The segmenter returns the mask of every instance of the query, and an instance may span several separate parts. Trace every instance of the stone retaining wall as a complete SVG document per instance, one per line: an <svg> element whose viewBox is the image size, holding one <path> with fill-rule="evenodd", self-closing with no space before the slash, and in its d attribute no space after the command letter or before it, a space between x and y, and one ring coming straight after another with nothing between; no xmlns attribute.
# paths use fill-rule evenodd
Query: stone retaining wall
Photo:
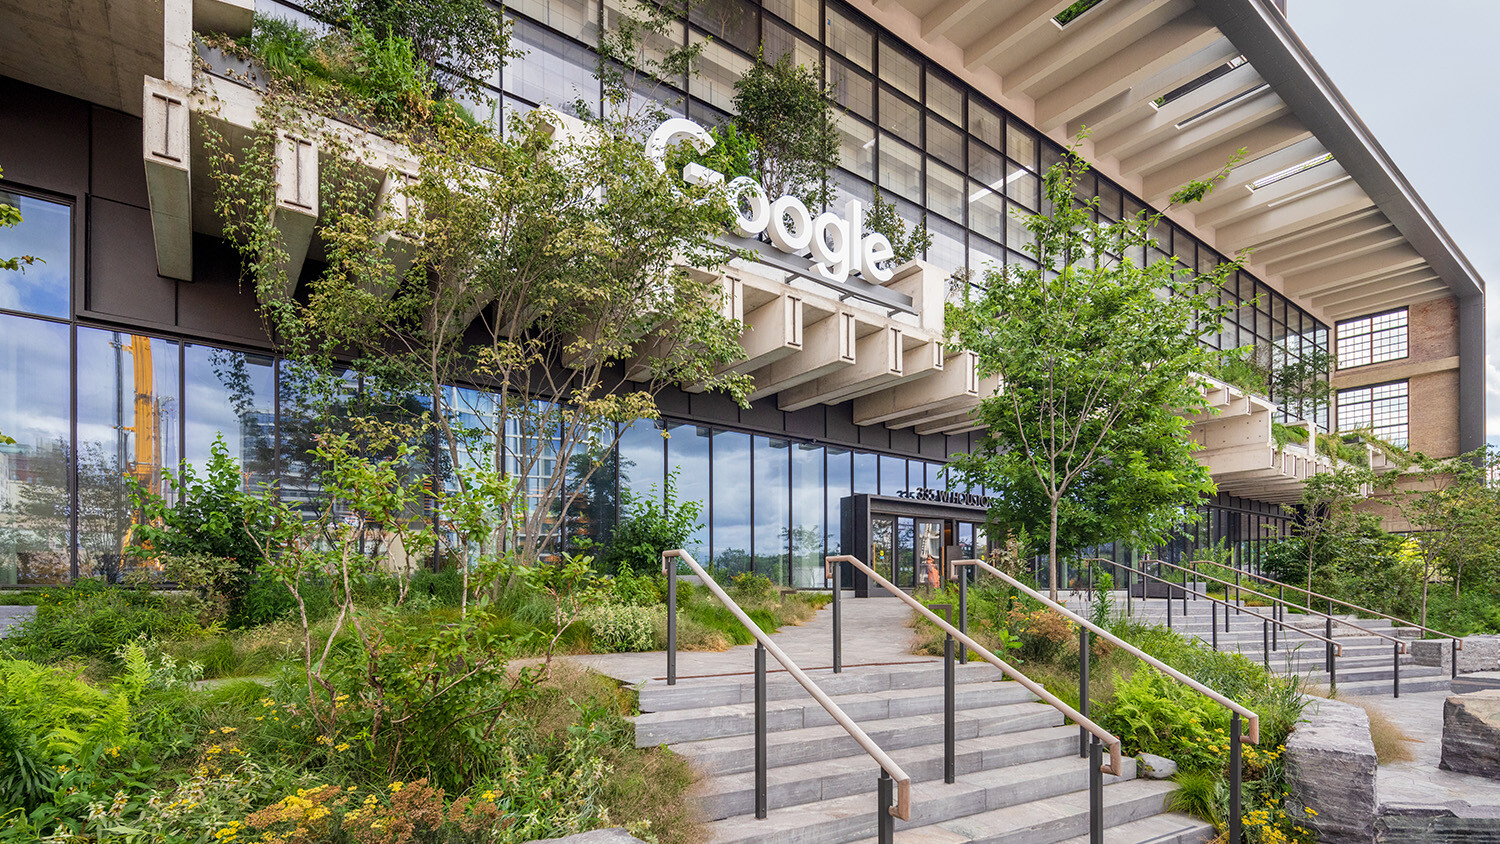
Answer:
<svg viewBox="0 0 1500 844"><path fill-rule="evenodd" d="M1337 701L1315 698L1310 700L1304 712L1305 723L1300 724L1288 739L1284 757L1291 794L1287 804L1288 812L1300 823L1313 829L1322 844L1371 844L1375 841L1376 795L1376 756L1366 712L1361 708ZM1305 812L1310 807L1316 814Z"/></svg>

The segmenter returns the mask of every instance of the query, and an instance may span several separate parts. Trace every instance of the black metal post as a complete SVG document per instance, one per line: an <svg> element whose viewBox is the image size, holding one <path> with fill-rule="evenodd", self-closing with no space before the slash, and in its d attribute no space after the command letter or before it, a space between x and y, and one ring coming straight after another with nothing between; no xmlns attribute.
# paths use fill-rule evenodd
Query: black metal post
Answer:
<svg viewBox="0 0 1500 844"><path fill-rule="evenodd" d="M832 628L832 652L833 672L837 674L842 671L841 646L841 573L842 563L834 562L833 567Z"/></svg>
<svg viewBox="0 0 1500 844"><path fill-rule="evenodd" d="M1125 573L1125 589L1127 597L1127 617L1133 616L1132 597L1132 584L1133 564L1127 564L1124 569Z"/></svg>
<svg viewBox="0 0 1500 844"><path fill-rule="evenodd" d="M663 564L667 577L667 590L666 601L668 605L667 624L668 645L667 650L667 685L676 685L676 646L677 638L676 575L676 559L663 556Z"/></svg>
<svg viewBox="0 0 1500 844"><path fill-rule="evenodd" d="M959 578L959 611L958 628L960 632L967 634L967 583L969 571L974 570L973 565L961 568ZM968 647L964 646L960 649L958 658L959 664L967 664Z"/></svg>
<svg viewBox="0 0 1500 844"><path fill-rule="evenodd" d="M1168 586L1166 605L1167 615L1166 613L1167 626L1168 630L1172 629L1172 603L1170 595L1170 587Z"/></svg>
<svg viewBox="0 0 1500 844"><path fill-rule="evenodd" d="M1456 679L1457 674L1458 652L1458 639L1454 638L1451 642L1451 678Z"/></svg>
<svg viewBox="0 0 1500 844"><path fill-rule="evenodd" d="M1333 649L1331 643L1328 647L1329 660L1328 665L1328 671L1330 683L1330 692L1336 691L1336 664L1333 657Z"/></svg>
<svg viewBox="0 0 1500 844"><path fill-rule="evenodd" d="M1211 616L1211 624L1212 646L1216 652L1218 649L1218 630L1217 607L1217 603L1211 600L1210 602Z"/></svg>
<svg viewBox="0 0 1500 844"><path fill-rule="evenodd" d="M1089 693L1090 631L1085 627L1080 627L1079 633L1080 653L1080 680L1079 711L1085 717L1089 717ZM1084 727L1080 725L1080 757L1086 757L1088 753L1088 741L1090 734Z"/></svg>
<svg viewBox="0 0 1500 844"><path fill-rule="evenodd" d="M1090 805L1090 844L1103 844L1103 797L1102 744L1098 736L1091 736L1089 757L1090 771L1089 801Z"/></svg>
<svg viewBox="0 0 1500 844"><path fill-rule="evenodd" d="M1269 628L1270 626L1268 621L1263 620L1263 663L1268 669L1269 665Z"/></svg>
<svg viewBox="0 0 1500 844"><path fill-rule="evenodd" d="M1241 798L1241 715L1236 711L1232 714L1231 725L1230 760L1230 784L1229 841L1238 844L1242 841Z"/></svg>
<svg viewBox="0 0 1500 844"><path fill-rule="evenodd" d="M1184 581L1181 594L1182 606L1182 612L1185 620L1188 614L1188 595L1189 589L1188 576L1184 573L1183 578ZM1194 578L1194 585L1193 592L1196 597L1196 578Z"/></svg>
<svg viewBox="0 0 1500 844"><path fill-rule="evenodd" d="M1393 643L1393 698L1399 698L1400 694L1400 645L1397 643Z"/></svg>
<svg viewBox="0 0 1500 844"><path fill-rule="evenodd" d="M955 751L956 730L955 725L956 711L956 672L954 658L955 638L950 634L945 637L944 676L944 778L946 784L953 784L956 778Z"/></svg>
<svg viewBox="0 0 1500 844"><path fill-rule="evenodd" d="M767 815L767 731L766 650L764 645L758 641L754 657L755 665L755 810L757 819L764 819Z"/></svg>
<svg viewBox="0 0 1500 844"><path fill-rule="evenodd" d="M894 781L882 767L877 783L877 838L878 844L894 844L894 816L890 813L890 809L893 804L894 790Z"/></svg>
<svg viewBox="0 0 1500 844"><path fill-rule="evenodd" d="M1198 576L1197 565L1196 561L1190 561L1190 568L1194 591L1193 598L1195 602L1198 598L1197 590Z"/></svg>
<svg viewBox="0 0 1500 844"><path fill-rule="evenodd" d="M1333 671L1334 651L1332 640L1333 632L1332 633L1331 602L1329 608L1330 611L1325 619L1325 638L1329 640L1325 644L1325 657L1326 669L1331 675Z"/></svg>
<svg viewBox="0 0 1500 844"><path fill-rule="evenodd" d="M1226 604L1224 612L1224 632L1227 633L1231 632L1230 623L1230 606ZM1228 591L1226 586L1226 600L1228 597Z"/></svg>
<svg viewBox="0 0 1500 844"><path fill-rule="evenodd" d="M1239 608L1243 606L1243 602L1241 588L1241 572L1237 567L1235 570L1235 593L1236 615L1240 614Z"/></svg>

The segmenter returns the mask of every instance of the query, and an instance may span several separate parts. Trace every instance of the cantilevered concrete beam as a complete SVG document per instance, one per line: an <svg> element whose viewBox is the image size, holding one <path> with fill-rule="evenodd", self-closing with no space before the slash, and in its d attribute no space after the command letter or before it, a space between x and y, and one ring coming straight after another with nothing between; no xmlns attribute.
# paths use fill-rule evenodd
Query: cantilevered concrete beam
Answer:
<svg viewBox="0 0 1500 844"><path fill-rule="evenodd" d="M1215 185L1214 190L1194 206L1195 214L1239 199L1254 182L1328 153L1315 136L1303 140L1265 155L1248 160L1242 160L1237 163L1226 178Z"/></svg>
<svg viewBox="0 0 1500 844"><path fill-rule="evenodd" d="M1388 295L1419 285L1434 281L1440 281L1440 277L1427 265L1423 264L1415 267L1340 286L1335 289L1311 298L1312 303L1318 307L1326 307L1332 305L1345 304L1354 299L1376 295Z"/></svg>
<svg viewBox="0 0 1500 844"><path fill-rule="evenodd" d="M971 70L987 63L1033 37L1047 37L1047 27L1055 28L1054 17L1072 5L1073 0L1030 0L995 26L984 32L964 48L964 65Z"/></svg>
<svg viewBox="0 0 1500 844"><path fill-rule="evenodd" d="M1175 0L1124 0L1099 5L1059 31L1050 17L1046 23L1054 28L1049 37L1037 36L984 62L999 75L1006 94L1022 93L1031 96L1046 86L1047 82L1084 57L1097 54L1113 41L1137 39L1174 16L1189 5Z"/></svg>
<svg viewBox="0 0 1500 844"><path fill-rule="evenodd" d="M415 180L412 175L398 172L388 172L382 181L377 200L377 218L396 228L410 220L414 204L407 192ZM416 248L412 242L398 233L386 229L377 238L387 258L391 261L393 278L389 280L386 296L392 296L415 258Z"/></svg>
<svg viewBox="0 0 1500 844"><path fill-rule="evenodd" d="M147 77L144 84L143 103L143 154L158 272L162 276L189 281L193 279L191 160L188 98L190 94L189 87Z"/></svg>
<svg viewBox="0 0 1500 844"><path fill-rule="evenodd" d="M753 401L817 380L825 376L854 365L857 359L856 322L854 315L847 311L840 311L804 327L802 353L775 362L752 373L754 389L749 398Z"/></svg>
<svg viewBox="0 0 1500 844"><path fill-rule="evenodd" d="M1189 147L1189 153L1153 167L1143 178L1143 187L1149 202L1157 203L1191 180L1207 178L1218 172L1235 153L1242 148L1248 150L1248 156L1260 156L1283 148L1311 136L1310 132L1292 115L1283 113L1265 123L1239 133L1230 133L1227 138L1204 149Z"/></svg>
<svg viewBox="0 0 1500 844"><path fill-rule="evenodd" d="M1185 59L1220 40L1221 36L1212 26L1205 15L1195 9L1189 10L1054 88L1036 99L1036 123L1043 132L1050 132L1090 109L1107 101L1114 95Z"/></svg>
<svg viewBox="0 0 1500 844"><path fill-rule="evenodd" d="M1306 196L1290 200L1255 217L1221 227L1216 232L1220 243L1232 244L1242 248L1252 248L1261 243L1277 240L1316 224L1344 217L1373 207L1373 202L1358 184L1352 181L1346 181Z"/></svg>
<svg viewBox="0 0 1500 844"><path fill-rule="evenodd" d="M1346 181L1351 178L1337 163L1332 161L1278 181L1253 191L1246 187L1232 189L1239 199L1206 209L1200 209L1194 216L1200 224L1215 228L1249 218L1262 213L1271 208L1295 198Z"/></svg>
<svg viewBox="0 0 1500 844"><path fill-rule="evenodd" d="M1097 147L1098 141L1155 113L1154 101L1238 56L1240 51L1229 40L1222 38L1185 59L1158 72L1139 83L1121 91L1067 123L1068 135L1075 135L1085 125L1092 131Z"/></svg>
<svg viewBox="0 0 1500 844"><path fill-rule="evenodd" d="M280 235L287 258L283 267L286 274L286 295L291 296L295 291L312 238L319 212L319 185L318 148L312 140L281 132L276 139L276 184L273 222Z"/></svg>
<svg viewBox="0 0 1500 844"><path fill-rule="evenodd" d="M1309 296L1363 280L1387 275L1424 264L1426 259L1404 242L1396 246L1333 265L1284 277L1283 281L1288 294L1299 297Z"/></svg>
<svg viewBox="0 0 1500 844"><path fill-rule="evenodd" d="M1410 306L1434 299L1451 296L1451 291L1441 279L1435 276L1428 280L1406 284L1388 289L1377 287L1365 295L1333 299L1325 307L1325 312L1330 319L1343 319L1386 310L1399 306Z"/></svg>
<svg viewBox="0 0 1500 844"><path fill-rule="evenodd" d="M1241 94L1264 83L1252 67L1246 64L1232 70L1169 103L1156 108L1144 106L1135 122L1111 130L1095 127L1094 134L1096 155L1105 156L1129 155L1160 140L1180 132L1176 124L1230 97Z"/></svg>
<svg viewBox="0 0 1500 844"><path fill-rule="evenodd" d="M979 386L977 371L977 355L969 350L946 357L944 368L928 377L898 385L855 400L853 408L853 419L856 425L872 425L963 403L977 401Z"/></svg>
<svg viewBox="0 0 1500 844"><path fill-rule="evenodd" d="M922 17L922 34L924 38L931 39L942 36L961 23L968 17L992 0L943 0L937 7Z"/></svg>
<svg viewBox="0 0 1500 844"><path fill-rule="evenodd" d="M1270 89L1263 89L1226 103L1205 114L1188 118L1189 122L1174 124L1176 131L1144 146L1134 145L1122 151L1121 166L1127 172L1150 172L1167 165L1205 155L1218 161L1218 167L1206 171L1205 175L1222 169L1232 155L1247 145L1239 139L1289 114L1286 105ZM1201 172L1203 164L1194 169Z"/></svg>
<svg viewBox="0 0 1500 844"><path fill-rule="evenodd" d="M1336 264L1364 255L1384 250L1405 242L1405 238L1392 226L1388 225L1371 232L1330 242L1317 252L1308 252L1278 261L1266 263L1267 272L1274 275L1291 275Z"/></svg>
<svg viewBox="0 0 1500 844"><path fill-rule="evenodd" d="M741 344L745 350L745 357L725 370L742 373L750 372L802 351L803 347L803 297L789 293L783 293L745 315Z"/></svg>
<svg viewBox="0 0 1500 844"><path fill-rule="evenodd" d="M1390 223L1376 208L1369 208L1361 212L1324 223L1282 239L1256 247L1254 258L1257 263L1269 265L1278 261L1316 254L1326 247L1335 246L1343 241L1392 228Z"/></svg>
<svg viewBox="0 0 1500 844"><path fill-rule="evenodd" d="M780 392L778 405L782 411L793 411L830 401L841 392L872 383L879 387L905 375L903 330L894 326L883 326L856 340L855 364L837 372Z"/></svg>

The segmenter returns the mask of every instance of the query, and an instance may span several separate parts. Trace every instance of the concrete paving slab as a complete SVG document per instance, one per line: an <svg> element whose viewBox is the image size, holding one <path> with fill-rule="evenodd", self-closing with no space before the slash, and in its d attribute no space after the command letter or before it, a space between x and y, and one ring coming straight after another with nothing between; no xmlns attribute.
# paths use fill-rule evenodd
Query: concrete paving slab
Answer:
<svg viewBox="0 0 1500 844"><path fill-rule="evenodd" d="M1459 801L1470 805L1500 807L1500 782L1443 770L1438 767L1441 753L1444 702L1451 692L1435 691L1408 694L1403 691L1401 698L1380 697L1358 698L1359 702L1381 712L1414 740L1410 745L1414 755L1413 761L1383 764L1378 767L1376 780L1377 804L1418 804L1430 806Z"/></svg>

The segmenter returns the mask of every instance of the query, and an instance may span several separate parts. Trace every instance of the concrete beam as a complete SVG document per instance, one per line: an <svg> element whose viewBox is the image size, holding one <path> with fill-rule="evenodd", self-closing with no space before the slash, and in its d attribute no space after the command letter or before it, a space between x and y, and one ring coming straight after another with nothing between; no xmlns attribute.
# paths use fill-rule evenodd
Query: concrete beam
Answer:
<svg viewBox="0 0 1500 844"><path fill-rule="evenodd" d="M1306 255L1315 255L1325 248L1336 245L1345 240L1360 237L1367 234L1393 228L1387 219L1374 207L1360 212L1315 226L1308 230L1256 248L1253 259L1257 264L1270 265L1276 262Z"/></svg>
<svg viewBox="0 0 1500 844"><path fill-rule="evenodd" d="M413 175L397 172L388 172L382 181L376 204L377 218L397 226L410 220L415 204L407 192L415 180ZM387 230L378 235L378 241L392 266L392 275L386 293L387 297L392 295L415 259L416 245L398 233Z"/></svg>
<svg viewBox="0 0 1500 844"><path fill-rule="evenodd" d="M147 76L143 90L143 155L158 273L165 277L188 281L193 279L191 155L188 100L190 88Z"/></svg>
<svg viewBox="0 0 1500 844"><path fill-rule="evenodd" d="M1200 209L1210 209L1238 199L1253 182L1328 153L1315 136L1303 140L1271 153L1237 163L1226 178L1216 184L1214 190L1194 206L1196 215Z"/></svg>
<svg viewBox="0 0 1500 844"><path fill-rule="evenodd" d="M1177 133L1176 124L1210 107L1215 103L1260 85L1263 81L1250 65L1246 64L1232 70L1171 102L1157 108L1146 106L1139 120L1111 131L1095 128L1095 154L1101 156L1128 156L1160 139Z"/></svg>
<svg viewBox="0 0 1500 844"><path fill-rule="evenodd" d="M1118 93L1068 123L1067 133L1074 136L1081 127L1086 126L1092 130L1097 145L1097 141L1157 112L1154 101L1238 56L1239 52L1232 42L1221 37L1210 46L1144 80L1139 84Z"/></svg>
<svg viewBox="0 0 1500 844"><path fill-rule="evenodd" d="M1173 66L1222 39L1204 14L1192 8L1046 93L1036 99L1036 125L1044 132L1050 132L1088 110L1109 100L1115 93L1133 86L1166 68Z"/></svg>
<svg viewBox="0 0 1500 844"><path fill-rule="evenodd" d="M1204 149L1192 151L1169 162L1155 165L1142 179L1143 189L1149 202L1158 203L1191 180L1207 178L1221 170L1230 157L1243 148L1249 156L1259 156L1281 149L1311 136L1310 132L1291 114L1281 113L1267 122L1251 127L1246 131L1234 133ZM1128 166L1122 161L1122 168Z"/></svg>
<svg viewBox="0 0 1500 844"><path fill-rule="evenodd" d="M192 26L195 31L200 32L219 33L236 37L250 34L255 9L253 0L192 0Z"/></svg>
<svg viewBox="0 0 1500 844"><path fill-rule="evenodd" d="M922 38L931 39L942 36L961 23L974 12L985 6L990 0L943 0L938 6L921 18Z"/></svg>
<svg viewBox="0 0 1500 844"><path fill-rule="evenodd" d="M1169 0L1127 0L1101 4L1060 30L1049 16L1045 24L1055 28L1053 37L1035 37L1025 42L1025 47L1017 47L997 55L986 64L1000 76L1003 89L1009 96L1020 93L1031 97L1050 80L1062 76L1081 59L1107 51L1107 43L1132 40L1159 26L1184 6Z"/></svg>
<svg viewBox="0 0 1500 844"><path fill-rule="evenodd" d="M745 358L724 370L742 373L750 372L797 353L803 350L803 296L784 293L746 314L740 342L745 351Z"/></svg>
<svg viewBox="0 0 1500 844"><path fill-rule="evenodd" d="M1216 231L1218 241L1227 248L1252 248L1261 243L1272 241L1303 230L1318 223L1341 218L1373 207L1374 203L1355 181L1346 181L1304 197L1290 201L1253 218L1226 225Z"/></svg>
<svg viewBox="0 0 1500 844"><path fill-rule="evenodd" d="M946 357L943 369L928 377L898 385L856 400L853 407L853 419L856 425L869 425L887 422L968 401L977 402L979 394L979 380L977 372L977 354L966 350Z"/></svg>
<svg viewBox="0 0 1500 844"><path fill-rule="evenodd" d="M804 327L802 352L773 363L752 373L755 387L749 398L753 401L814 381L855 364L857 359L856 322L854 315L846 311L840 311Z"/></svg>
<svg viewBox="0 0 1500 844"><path fill-rule="evenodd" d="M1031 0L964 47L963 56L964 65L971 70L987 64L992 60L1034 37L1045 36L1047 27L1055 28L1054 17L1072 5L1073 0Z"/></svg>
<svg viewBox="0 0 1500 844"><path fill-rule="evenodd" d="M312 238L319 213L319 182L318 147L313 141L281 131L276 140L276 185L273 223L279 232L287 258L283 266L286 276L286 295L291 296L295 291Z"/></svg>
<svg viewBox="0 0 1500 844"><path fill-rule="evenodd" d="M1253 191L1246 187L1235 188L1236 200L1221 203L1213 208L1199 209L1194 218L1201 224L1215 228L1263 213L1271 207L1303 193L1325 188L1352 179L1336 162L1331 161Z"/></svg>
<svg viewBox="0 0 1500 844"><path fill-rule="evenodd" d="M1392 226L1387 225L1382 228L1366 233L1329 242L1322 249L1266 264L1267 271L1274 275L1287 276L1345 261L1405 243L1405 238Z"/></svg>
<svg viewBox="0 0 1500 844"><path fill-rule="evenodd" d="M1371 279L1419 266L1425 265L1425 260L1418 252L1403 241L1398 245L1330 266L1285 276L1283 280L1286 293L1291 296L1305 297L1367 279Z"/></svg>

